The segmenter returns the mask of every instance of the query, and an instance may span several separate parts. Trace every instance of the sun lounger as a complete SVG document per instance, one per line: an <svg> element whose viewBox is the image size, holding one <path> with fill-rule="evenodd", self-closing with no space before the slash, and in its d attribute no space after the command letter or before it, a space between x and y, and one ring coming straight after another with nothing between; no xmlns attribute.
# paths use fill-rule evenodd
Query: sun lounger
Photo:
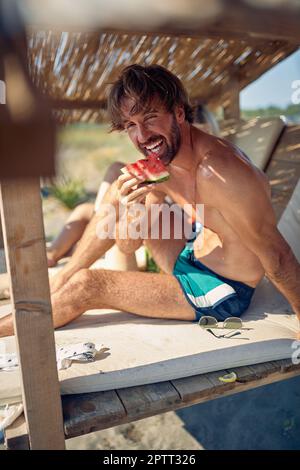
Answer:
<svg viewBox="0 0 300 470"><path fill-rule="evenodd" d="M186 406L229 393L236 393L245 389L283 379L300 373L300 366L292 363L294 337L300 326L289 305L268 280L264 279L257 290L251 306L242 318L245 326L250 329L233 339L217 339L194 323L144 318L121 312L98 310L90 311L71 324L55 332L56 344L65 345L80 340L103 344L105 348L94 363L74 364L68 369L59 372L61 391L64 396L65 434L69 437L142 418L157 413ZM278 226L300 260L300 247L298 242L300 234L300 184L299 182ZM17 371L11 372L1 372L0 399L2 403L20 399L20 390ZM239 382L223 384L218 378L229 371L236 371ZM14 338L4 338L6 352L14 351Z"/></svg>
<svg viewBox="0 0 300 470"><path fill-rule="evenodd" d="M275 118L257 118L247 122L241 122L237 123L233 126L229 123L223 127L222 136L235 144L244 151L259 168L266 172L271 185L272 195L272 202L278 221L289 201L300 176L300 125L292 125L286 126L284 122L281 118Z"/></svg>
<svg viewBox="0 0 300 470"><path fill-rule="evenodd" d="M246 122L241 121L234 126L230 125L225 126L222 131L222 136L236 145L247 154L254 164L264 171L265 169L280 138L280 137L286 126L283 120L277 116L273 118L258 118L252 119Z"/></svg>

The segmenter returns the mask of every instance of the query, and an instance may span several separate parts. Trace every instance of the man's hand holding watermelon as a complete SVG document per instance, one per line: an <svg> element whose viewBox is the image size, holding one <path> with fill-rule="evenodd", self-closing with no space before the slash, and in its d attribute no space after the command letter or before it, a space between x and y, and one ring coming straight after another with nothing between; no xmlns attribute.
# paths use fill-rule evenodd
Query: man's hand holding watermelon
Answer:
<svg viewBox="0 0 300 470"><path fill-rule="evenodd" d="M127 172L118 177L118 193L119 201L122 205L126 206L131 205L137 203L141 203L145 202L145 198L150 192L154 190L155 184L152 183L150 184L145 183L145 177L140 177L138 178Z"/></svg>
<svg viewBox="0 0 300 470"><path fill-rule="evenodd" d="M165 196L162 183L170 177L165 166L158 160L156 156L152 156L152 161L148 159L140 160L133 164L130 164L121 169L123 174L117 180L119 202L127 209L131 208L136 204L145 204L147 209L142 219L138 214L140 224L144 224L146 216L148 219L147 223L149 228L156 221L151 220L150 214L149 210L152 204L159 204L163 203ZM143 239L130 239L128 230L126 239L118 237L120 226L126 219L126 226L128 227L130 223L135 223L136 218L130 212L126 211L125 215L125 219L120 218L117 223L116 238L116 243L122 252L130 254L141 246Z"/></svg>
<svg viewBox="0 0 300 470"><path fill-rule="evenodd" d="M163 198L163 188L160 184L169 179L170 175L166 167L156 155L152 154L147 158L139 160L136 163L127 165L121 170L123 174L118 178L118 189L120 202L125 205L144 202L147 194L151 192L157 195L158 198Z"/></svg>

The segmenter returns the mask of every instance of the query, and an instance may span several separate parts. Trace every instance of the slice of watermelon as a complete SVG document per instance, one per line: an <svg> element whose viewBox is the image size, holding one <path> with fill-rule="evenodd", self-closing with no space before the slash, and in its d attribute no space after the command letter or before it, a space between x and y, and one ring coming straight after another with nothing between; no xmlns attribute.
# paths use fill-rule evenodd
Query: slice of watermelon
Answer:
<svg viewBox="0 0 300 470"><path fill-rule="evenodd" d="M126 167L121 171L124 173L128 172L137 178L141 177L145 178L145 183L149 182L150 183L155 182L159 183L165 181L169 179L170 175L166 167L156 155L152 154L147 157L147 158L139 160L134 163L126 165Z"/></svg>

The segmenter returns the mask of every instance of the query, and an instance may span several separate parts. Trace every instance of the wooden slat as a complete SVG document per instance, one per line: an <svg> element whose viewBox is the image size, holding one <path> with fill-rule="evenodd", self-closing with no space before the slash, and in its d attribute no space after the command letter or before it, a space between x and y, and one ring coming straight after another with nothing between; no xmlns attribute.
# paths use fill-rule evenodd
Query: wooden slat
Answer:
<svg viewBox="0 0 300 470"><path fill-rule="evenodd" d="M300 125L289 125L285 130L280 139L279 145L276 148L273 156L274 160L286 160L290 162L300 162Z"/></svg>
<svg viewBox="0 0 300 470"><path fill-rule="evenodd" d="M272 204L274 208L277 220L278 222L287 205L300 178L300 125L292 125L287 127L286 127L280 137L279 142L265 171L270 182L271 190Z"/></svg>
<svg viewBox="0 0 300 470"><path fill-rule="evenodd" d="M291 371L300 370L300 364L294 365L291 359L282 359L284 360L275 361L280 365L280 369L281 373L286 373Z"/></svg>
<svg viewBox="0 0 300 470"><path fill-rule="evenodd" d="M271 195L272 203L278 222L287 205L300 178L300 161L275 160L273 157L267 170L266 173L269 179L271 187Z"/></svg>
<svg viewBox="0 0 300 470"><path fill-rule="evenodd" d="M26 418L30 439L31 449L64 449L64 439L62 413L57 371L47 265L39 180L23 180L1 181L1 205L7 266L11 281L11 293L13 309L13 314L22 382L22 392Z"/></svg>
<svg viewBox="0 0 300 470"><path fill-rule="evenodd" d="M205 374L202 375L198 375L186 378L177 379L172 381L173 386L175 387L179 394L183 403L188 403L197 399L207 396L208 392L211 390L212 393L215 387L209 379L208 379Z"/></svg>
<svg viewBox="0 0 300 470"><path fill-rule="evenodd" d="M236 373L237 377L237 381L240 383L245 383L249 382L254 381L257 377L254 371L250 367L246 366L240 366L242 367L233 368L227 371L229 373L233 371Z"/></svg>
<svg viewBox="0 0 300 470"><path fill-rule="evenodd" d="M5 430L5 445L8 450L29 450L29 438L24 415L23 413L14 423Z"/></svg>
<svg viewBox="0 0 300 470"><path fill-rule="evenodd" d="M63 401L66 438L73 437L89 432L138 420L157 414L175 410L221 397L243 392L254 388L294 377L300 374L300 365L294 366L289 359L262 364L256 369L257 365L234 368L160 383L117 390L113 392L103 392L64 397ZM239 381L229 384L225 384L219 381L219 377L235 370ZM106 395L113 393L113 396Z"/></svg>
<svg viewBox="0 0 300 470"><path fill-rule="evenodd" d="M169 0L164 3L163 15L160 15L157 6L157 2L137 3L134 10L134 15L128 16L128 10L125 3L126 12L122 10L121 5L117 17L114 9L110 9L109 2L106 6L106 14L103 19L98 14L96 25L99 28L121 29L133 31L143 31L148 30L157 33L181 34L188 33L194 35L208 33L224 36L242 38L246 35L256 37L280 37L290 39L296 43L300 41L299 24L300 20L299 7L294 0L288 0L284 2L247 2L243 0L235 0L233 9L232 0L219 0L216 9L211 7L211 2L203 3L199 9L195 8L194 0L186 0L184 4L184 20L183 22L180 8L176 8L173 1ZM61 19L55 9L56 16L51 16L55 27L59 27L66 31L73 28L81 29L88 26L95 27L95 17L91 17L91 11L86 17L83 13L83 22L80 26L80 20L77 14L75 23L72 14L69 20L64 13ZM49 27L49 16L40 13L37 7L34 16L36 24L43 28ZM106 18L110 18L109 24Z"/></svg>
<svg viewBox="0 0 300 470"><path fill-rule="evenodd" d="M85 434L117 425L126 418L126 413L123 405L115 391L104 391L106 392L88 393L88 394L64 396L62 401L64 413L64 428L66 437L68 438Z"/></svg>
<svg viewBox="0 0 300 470"><path fill-rule="evenodd" d="M66 100L52 100L51 105L53 108L58 109L65 109L69 110L76 109L74 110L81 109L93 109L97 110L102 109L106 109L106 101L104 100L70 100L64 99Z"/></svg>
<svg viewBox="0 0 300 470"><path fill-rule="evenodd" d="M182 406L182 402L178 393L171 383L168 381L155 384L126 388L113 391L67 396L63 397L64 423L65 434L66 438L70 438L91 432L134 421L165 412Z"/></svg>
<svg viewBox="0 0 300 470"><path fill-rule="evenodd" d="M174 406L178 405L181 401L179 394L170 382L162 382L153 384L121 389L117 391L119 397L125 408L128 419L135 420L148 416L163 412L168 410Z"/></svg>
<svg viewBox="0 0 300 470"><path fill-rule="evenodd" d="M214 391L222 394L225 391L234 388L234 383L226 383L219 380L219 378L224 376L228 374L228 370L220 370L222 371L211 372L205 375L212 384L213 384L215 388Z"/></svg>
<svg viewBox="0 0 300 470"><path fill-rule="evenodd" d="M272 189L271 199L273 208L275 212L277 223L280 219L283 213L286 208L288 203L291 199L292 191L278 191L274 189Z"/></svg>
<svg viewBox="0 0 300 470"><path fill-rule="evenodd" d="M193 404L200 403L220 397L242 392L261 386L300 375L300 365L294 365L289 359L248 366L236 367L226 370L219 371L212 373L189 377L172 381L173 385L178 391L182 399L182 406L190 406ZM229 384L225 384L219 381L219 377L231 372L237 373L237 381Z"/></svg>
<svg viewBox="0 0 300 470"><path fill-rule="evenodd" d="M0 221L0 248L1 250L4 246L3 234L2 229L1 218Z"/></svg>
<svg viewBox="0 0 300 470"><path fill-rule="evenodd" d="M226 95L226 100L223 104L224 114L224 119L233 119L240 120L240 106L239 79L237 73L233 70L232 74L232 78L230 81L230 85L231 89Z"/></svg>
<svg viewBox="0 0 300 470"><path fill-rule="evenodd" d="M281 368L277 361L269 361L264 363L265 366L268 370L268 374L272 374L281 371Z"/></svg>
<svg viewBox="0 0 300 470"><path fill-rule="evenodd" d="M257 379L261 379L265 377L266 377L272 373L278 372L280 371L280 367L275 365L272 365L272 363L263 363L259 364L256 364L248 367L254 372L254 373Z"/></svg>
<svg viewBox="0 0 300 470"><path fill-rule="evenodd" d="M266 172L270 182L271 188L273 191L282 192L292 193L300 177L300 160L299 162L283 160L278 160L272 159L270 163Z"/></svg>

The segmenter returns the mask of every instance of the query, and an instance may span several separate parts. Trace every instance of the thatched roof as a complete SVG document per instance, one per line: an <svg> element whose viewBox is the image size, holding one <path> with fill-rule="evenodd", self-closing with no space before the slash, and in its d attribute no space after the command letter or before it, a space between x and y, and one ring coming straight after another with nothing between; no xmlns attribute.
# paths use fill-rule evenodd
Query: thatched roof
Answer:
<svg viewBox="0 0 300 470"><path fill-rule="evenodd" d="M31 73L34 81L45 94L49 95L57 107L62 108L58 113L59 120L63 122L84 121L102 121L108 84L114 80L125 66L133 63L146 64L156 63L165 66L177 75L182 80L188 91L192 103L222 104L226 99L227 92L236 87L240 90L256 79L267 70L296 50L295 46L284 40L251 40L193 37L154 34L65 32L35 31L29 35L29 61Z"/></svg>
<svg viewBox="0 0 300 470"><path fill-rule="evenodd" d="M300 6L297 0L250 0L153 0L149 1L135 0L77 0L71 10L69 0L51 1L24 0L22 10L29 29L29 59L32 76L36 84L53 100L56 107L61 109L56 113L61 122L102 120L108 83L113 81L124 66L134 63L146 64L157 63L165 66L179 76L188 90L192 102L209 103L212 107L232 102L230 93L242 89L280 61L296 50L300 42Z"/></svg>

